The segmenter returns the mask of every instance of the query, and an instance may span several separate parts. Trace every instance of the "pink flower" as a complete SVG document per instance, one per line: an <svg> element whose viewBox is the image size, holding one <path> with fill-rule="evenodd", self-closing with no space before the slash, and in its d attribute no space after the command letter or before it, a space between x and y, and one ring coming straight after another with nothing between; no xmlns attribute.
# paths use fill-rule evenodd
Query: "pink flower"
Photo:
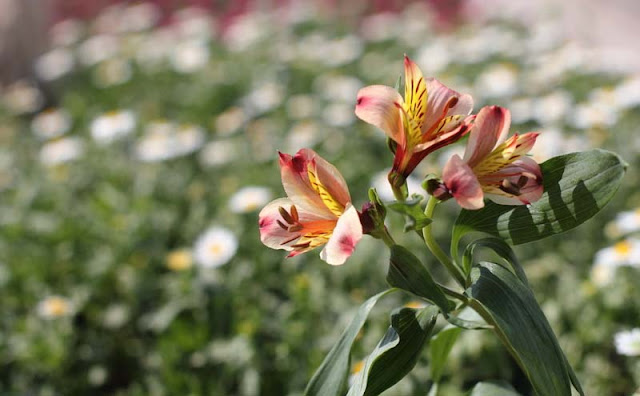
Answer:
<svg viewBox="0 0 640 396"><path fill-rule="evenodd" d="M443 181L448 191L464 209L481 209L484 205L483 198L485 197L499 204L508 205L519 205L528 204L539 199L543 193L542 174L539 166L532 158L525 156L535 144L538 133L531 132L520 135L516 134L507 139L510 123L510 113L507 109L497 106L490 106L480 109L470 134L463 159L456 155L452 156L443 169Z"/></svg>
<svg viewBox="0 0 640 396"><path fill-rule="evenodd" d="M424 78L421 71L415 63L405 56L404 62L405 72L405 89L404 98L392 87L377 85L367 86L358 92L355 113L362 120L380 128L397 144L393 166L388 179L395 188L404 184L406 178L429 153L456 141L469 131L474 116L469 116L473 106L473 101L470 95L457 93L433 78Z"/></svg>
<svg viewBox="0 0 640 396"><path fill-rule="evenodd" d="M362 237L363 231L357 210L352 206L349 192L345 180L336 168L310 149L302 149L293 156L280 153L280 162L282 182L288 197L277 199L268 204L259 214L260 240L270 248L290 251L289 258L326 244L320 255L321 259L332 265L342 265L354 250L356 245Z"/></svg>

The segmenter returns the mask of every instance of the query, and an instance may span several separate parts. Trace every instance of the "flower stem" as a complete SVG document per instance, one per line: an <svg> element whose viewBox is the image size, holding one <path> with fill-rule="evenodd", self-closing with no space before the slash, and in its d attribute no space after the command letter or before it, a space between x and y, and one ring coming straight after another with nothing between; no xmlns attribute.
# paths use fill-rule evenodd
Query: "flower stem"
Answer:
<svg viewBox="0 0 640 396"><path fill-rule="evenodd" d="M390 248L396 244L394 240L388 231L388 230L385 225L383 232L380 233L380 237L384 242L386 245L386 246Z"/></svg>
<svg viewBox="0 0 640 396"><path fill-rule="evenodd" d="M464 275L459 267L455 265L444 251L440 247L435 240L432 234L432 224L429 224L422 229L424 240L426 245L434 256L445 266L448 271L456 280L464 289L466 283ZM430 197L427 203L424 213L428 218L433 219L433 213L438 202L437 198Z"/></svg>

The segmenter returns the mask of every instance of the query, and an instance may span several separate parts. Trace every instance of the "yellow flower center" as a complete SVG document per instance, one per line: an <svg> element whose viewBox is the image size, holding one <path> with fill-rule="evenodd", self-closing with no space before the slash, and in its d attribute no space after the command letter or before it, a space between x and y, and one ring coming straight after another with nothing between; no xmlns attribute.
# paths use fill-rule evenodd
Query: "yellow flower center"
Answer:
<svg viewBox="0 0 640 396"><path fill-rule="evenodd" d="M320 181L310 163L307 169L308 176L312 187L318 194L327 208L335 215L339 217L343 213L345 209L343 205L338 202L331 194L327 188Z"/></svg>
<svg viewBox="0 0 640 396"><path fill-rule="evenodd" d="M218 243L213 243L215 244L210 245L209 250L211 254L215 255L219 255L223 250L223 249L222 245Z"/></svg>
<svg viewBox="0 0 640 396"><path fill-rule="evenodd" d="M60 298L52 297L47 302L47 309L51 316L61 316L67 313L68 309L68 305L64 299Z"/></svg>
<svg viewBox="0 0 640 396"><path fill-rule="evenodd" d="M627 241L622 241L617 243L613 246L614 250L617 254L624 255L628 255L631 251L631 244Z"/></svg>
<svg viewBox="0 0 640 396"><path fill-rule="evenodd" d="M351 372L352 375L356 374L362 371L363 368L365 363L364 360L360 360L353 365Z"/></svg>

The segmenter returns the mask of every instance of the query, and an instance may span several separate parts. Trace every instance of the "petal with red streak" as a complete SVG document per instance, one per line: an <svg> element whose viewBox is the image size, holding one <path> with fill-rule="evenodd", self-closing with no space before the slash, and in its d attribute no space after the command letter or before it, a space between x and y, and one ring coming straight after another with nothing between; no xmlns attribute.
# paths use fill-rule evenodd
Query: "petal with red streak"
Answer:
<svg viewBox="0 0 640 396"><path fill-rule="evenodd" d="M479 182L472 170L458 155L453 155L445 165L443 172L443 182L461 207L472 210L479 209L484 206L483 197L483 192Z"/></svg>
<svg viewBox="0 0 640 396"><path fill-rule="evenodd" d="M428 130L435 124L439 123L443 116L458 115L466 115L470 114L473 107L473 101L470 95L460 93L449 88L434 78L426 78L428 100L423 130ZM457 97L457 103L448 109L444 108L450 103L451 97Z"/></svg>
<svg viewBox="0 0 640 396"><path fill-rule="evenodd" d="M328 219L335 218L335 215L326 207L321 198L311 185L308 176L308 166L313 158L318 156L313 150L307 149L302 149L294 156L280 153L280 162L282 183L287 195L298 209L316 214L320 217Z"/></svg>
<svg viewBox="0 0 640 396"><path fill-rule="evenodd" d="M357 244L362 237L363 232L358 213L354 207L349 205L342 216L338 220L337 224L329 241L320 254L321 259L332 265L342 265L353 252Z"/></svg>
<svg viewBox="0 0 640 396"><path fill-rule="evenodd" d="M268 247L275 249L283 249L289 251L293 248L283 244L292 239L295 235L279 226L277 222L279 221L284 224L287 224L280 214L278 209L281 207L288 211L293 204L292 200L285 198L280 198L271 202L264 207L259 214L259 229L261 242Z"/></svg>
<svg viewBox="0 0 640 396"><path fill-rule="evenodd" d="M399 93L391 87L379 85L372 85L363 88L358 92L355 113L360 119L381 129L391 138L401 145L404 133L400 108L402 107L403 100Z"/></svg>
<svg viewBox="0 0 640 396"><path fill-rule="evenodd" d="M474 167L492 152L494 148L505 140L509 130L511 119L509 110L498 106L485 106L479 112L476 118L469 137L465 152L464 159L470 167Z"/></svg>

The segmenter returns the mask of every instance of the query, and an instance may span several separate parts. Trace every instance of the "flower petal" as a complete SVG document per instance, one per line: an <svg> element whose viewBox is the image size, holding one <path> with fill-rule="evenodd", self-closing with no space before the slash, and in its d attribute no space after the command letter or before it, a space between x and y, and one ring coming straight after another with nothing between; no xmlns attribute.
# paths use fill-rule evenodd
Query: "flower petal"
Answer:
<svg viewBox="0 0 640 396"><path fill-rule="evenodd" d="M509 130L511 119L509 110L498 106L485 106L479 111L472 129L469 138L465 152L464 159L467 163L472 168L480 162L491 153L494 148L505 140Z"/></svg>
<svg viewBox="0 0 640 396"><path fill-rule="evenodd" d="M342 265L353 252L356 245L362 237L363 232L358 213L352 205L349 205L344 213L339 219L331 237L325 247L320 254L321 259L332 265Z"/></svg>
<svg viewBox="0 0 640 396"><path fill-rule="evenodd" d="M450 192L461 207L472 210L479 209L484 206L483 193L481 186L471 168L456 154L452 156L446 164L443 170L443 181Z"/></svg>
<svg viewBox="0 0 640 396"><path fill-rule="evenodd" d="M322 218L331 219L337 218L327 207L318 193L311 184L308 173L309 165L313 159L319 156L313 150L307 149L302 149L294 156L286 154L280 153L280 160L281 174L283 186L287 195L296 206L300 210L313 213Z"/></svg>
<svg viewBox="0 0 640 396"><path fill-rule="evenodd" d="M391 87L379 85L373 85L362 88L358 93L355 113L360 119L377 127L384 131L389 137L398 143L402 144L404 133L400 108L402 107L403 101L399 93Z"/></svg>
<svg viewBox="0 0 640 396"><path fill-rule="evenodd" d="M517 194L511 193L507 190L495 187L485 188L485 196L494 202L503 205L525 205L536 201L540 199L543 193L542 174L538 163L528 157L523 157L490 176L493 178L501 178L511 185L518 186Z"/></svg>
<svg viewBox="0 0 640 396"><path fill-rule="evenodd" d="M428 130L435 124L439 123L443 116L460 115L466 115L470 114L473 107L473 101L471 96L467 94L461 94L449 88L434 78L426 78L428 100L423 130ZM452 100L453 97L457 97L457 100Z"/></svg>
<svg viewBox="0 0 640 396"><path fill-rule="evenodd" d="M317 155L312 159L308 172L310 180L315 175L315 185L317 190L326 206L337 216L341 215L347 205L351 200L346 182L337 168L321 157Z"/></svg>
<svg viewBox="0 0 640 396"><path fill-rule="evenodd" d="M286 224L280 213L280 207L286 208L284 210L289 210L293 203L289 198L280 198L271 202L264 207L259 214L259 229L261 242L268 247L274 249L283 249L289 251L294 249L284 244L284 243L290 240L294 235L290 232L282 228L278 223L279 220L282 224Z"/></svg>
<svg viewBox="0 0 640 396"><path fill-rule="evenodd" d="M427 101L428 97L427 93L426 84L422 73L418 66L405 55L404 61L405 75L405 80L404 107L409 116L415 123L419 132L422 128L427 108Z"/></svg>

